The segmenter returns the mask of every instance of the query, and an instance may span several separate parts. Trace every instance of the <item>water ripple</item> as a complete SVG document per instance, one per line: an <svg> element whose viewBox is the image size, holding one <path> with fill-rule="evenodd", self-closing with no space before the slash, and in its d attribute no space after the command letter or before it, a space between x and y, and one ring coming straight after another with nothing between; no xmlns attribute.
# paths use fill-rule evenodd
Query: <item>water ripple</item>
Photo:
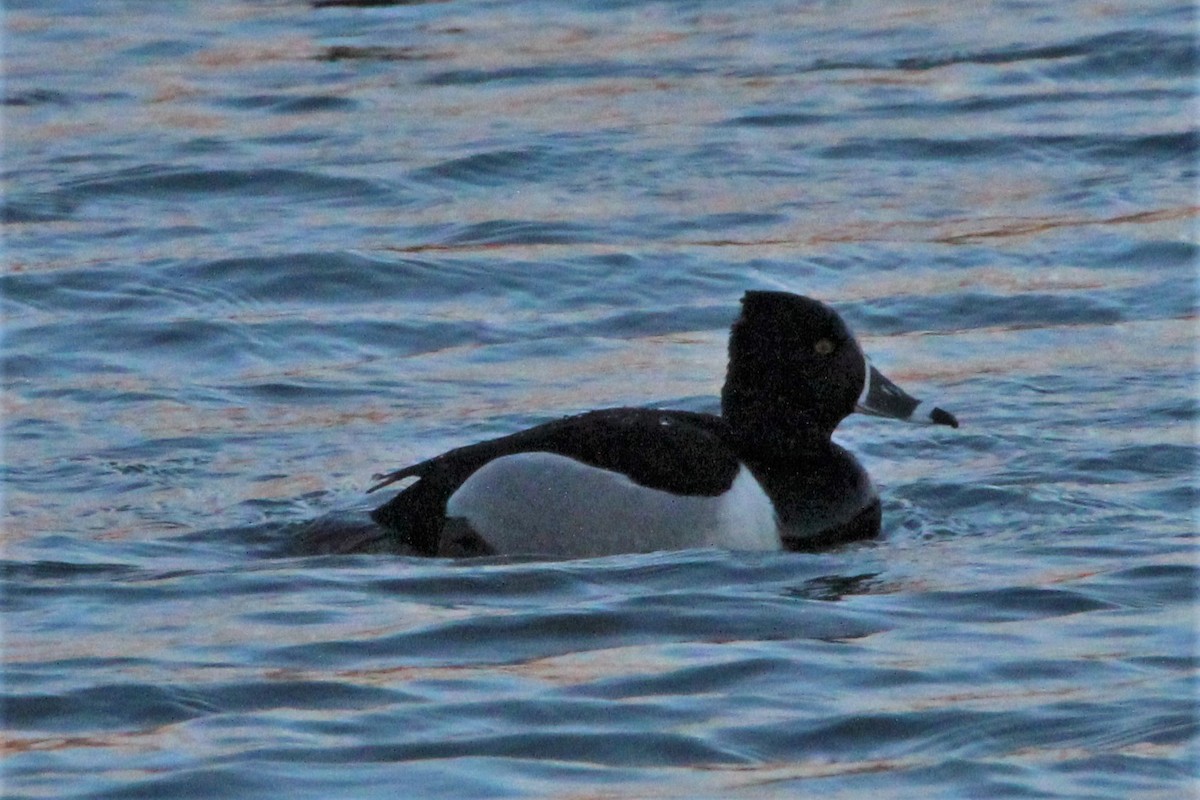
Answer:
<svg viewBox="0 0 1200 800"><path fill-rule="evenodd" d="M61 1L6 10L3 327L5 792L14 797L561 797L1181 797L1194 783L1197 665L1195 260L1194 8L1177 0L1103 6L1072 0L1015 14L1006 4L719 4L319 2L77 5ZM797 290L835 303L881 368L907 388L960 414L962 429L933 431L852 417L836 433L869 469L884 499L884 533L878 540L817 554L690 552L562 561L313 554L298 544L315 520L363 522L371 473L602 404L717 410L728 328L745 289Z"/></svg>

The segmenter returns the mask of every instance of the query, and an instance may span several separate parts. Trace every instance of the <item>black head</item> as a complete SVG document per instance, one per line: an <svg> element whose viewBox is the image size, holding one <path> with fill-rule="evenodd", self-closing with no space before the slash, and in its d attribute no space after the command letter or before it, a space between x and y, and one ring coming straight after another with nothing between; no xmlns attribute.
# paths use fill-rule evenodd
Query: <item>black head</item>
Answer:
<svg viewBox="0 0 1200 800"><path fill-rule="evenodd" d="M913 399L870 364L846 324L831 307L807 297L776 291L748 291L742 299L742 313L731 328L728 371L722 395L722 415L739 438L757 449L779 453L827 445L836 426L854 410L920 423L958 426L953 415Z"/></svg>
<svg viewBox="0 0 1200 800"><path fill-rule="evenodd" d="M742 299L742 313L732 326L729 344L729 365L722 397L722 414L737 433L757 440L766 435L767 440L778 438L783 430L802 438L825 442L841 420L853 412L867 376L867 361L848 327L833 309L808 297L777 291L748 291Z"/></svg>

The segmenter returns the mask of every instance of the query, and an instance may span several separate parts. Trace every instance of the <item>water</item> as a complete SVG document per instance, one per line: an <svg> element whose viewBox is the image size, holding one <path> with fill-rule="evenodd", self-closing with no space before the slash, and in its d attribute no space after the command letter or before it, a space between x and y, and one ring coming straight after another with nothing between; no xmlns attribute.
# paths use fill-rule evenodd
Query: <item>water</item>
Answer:
<svg viewBox="0 0 1200 800"><path fill-rule="evenodd" d="M1003 797L1180 798L1196 788L1196 167L1194 10L1179 0L1118 3L427 3L361 9L278 2L138 3L7 3L4 105L4 792L8 797ZM838 433L883 487L886 529L880 540L820 554L662 553L573 562L416 560L387 556L310 556L291 547L305 520L360 503L372 473L565 413L620 403L713 409L723 370L725 329L745 288L789 288L835 303L891 378L958 414L962 429L933 431L853 418Z"/></svg>

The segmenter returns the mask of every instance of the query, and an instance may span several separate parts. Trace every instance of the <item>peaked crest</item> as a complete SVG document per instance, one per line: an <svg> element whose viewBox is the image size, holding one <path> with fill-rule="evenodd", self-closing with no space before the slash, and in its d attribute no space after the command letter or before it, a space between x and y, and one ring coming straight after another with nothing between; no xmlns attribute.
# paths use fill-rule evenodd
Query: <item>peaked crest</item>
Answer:
<svg viewBox="0 0 1200 800"><path fill-rule="evenodd" d="M722 395L722 414L738 436L769 450L807 449L827 442L835 427L852 412L867 380L867 361L849 328L833 308L811 298L784 292L750 291L742 298L742 312L731 328L728 369ZM789 431L783 439L780 432Z"/></svg>

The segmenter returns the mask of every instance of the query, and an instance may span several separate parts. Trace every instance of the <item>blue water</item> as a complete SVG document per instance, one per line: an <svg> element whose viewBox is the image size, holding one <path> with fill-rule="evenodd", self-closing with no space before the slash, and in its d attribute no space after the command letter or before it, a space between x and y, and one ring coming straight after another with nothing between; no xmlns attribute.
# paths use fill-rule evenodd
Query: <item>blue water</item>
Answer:
<svg viewBox="0 0 1200 800"><path fill-rule="evenodd" d="M14 2L5 4L3 127L4 795L12 798L152 797L1181 798L1194 791L1197 776L1197 134L1195 10L1182 0L1112 3L446 2L355 8L293 2ZM886 513L881 539L820 554L660 553L571 562L418 560L386 555L312 556L293 547L306 521L360 505L373 473L569 412L624 403L713 410L723 371L725 332L747 288L787 288L835 303L883 370L911 391L956 413L964 427L932 431L856 417L838 431L881 485Z"/></svg>

